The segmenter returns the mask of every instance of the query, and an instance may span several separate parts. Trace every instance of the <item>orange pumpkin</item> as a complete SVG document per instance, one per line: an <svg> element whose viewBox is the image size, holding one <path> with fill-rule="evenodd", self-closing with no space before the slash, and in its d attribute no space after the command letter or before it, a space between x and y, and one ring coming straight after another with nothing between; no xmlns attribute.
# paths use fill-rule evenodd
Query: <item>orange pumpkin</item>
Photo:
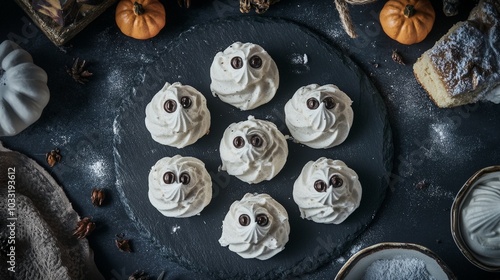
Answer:
<svg viewBox="0 0 500 280"><path fill-rule="evenodd" d="M385 33L391 38L403 44L410 45L423 41L432 29L435 18L435 12L430 0L388 0L380 12L380 22Z"/></svg>
<svg viewBox="0 0 500 280"><path fill-rule="evenodd" d="M118 4L116 10L115 19L118 26L122 33L136 39L148 39L156 36L165 25L166 21L166 15L164 5L157 0L121 0Z"/></svg>

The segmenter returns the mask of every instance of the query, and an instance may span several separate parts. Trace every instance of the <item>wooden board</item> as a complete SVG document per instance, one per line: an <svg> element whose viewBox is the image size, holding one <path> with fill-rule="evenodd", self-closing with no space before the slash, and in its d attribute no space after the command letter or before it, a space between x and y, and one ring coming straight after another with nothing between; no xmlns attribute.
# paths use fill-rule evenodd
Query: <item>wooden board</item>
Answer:
<svg viewBox="0 0 500 280"><path fill-rule="evenodd" d="M123 203L129 215L146 237L157 245L158 250L151 253L151 257L166 257L177 261L193 270L203 272L219 278L273 278L288 275L300 275L311 271L341 255L358 235L366 229L374 217L385 196L388 185L386 178L391 171L393 151L392 136L384 104L368 77L347 57L312 32L291 22L277 19L250 17L222 20L192 28L171 42L165 42L168 47L154 62L137 69L142 81L131 90L131 94L123 103L114 124L114 145L117 185ZM298 88L311 83L325 84L334 83L353 99L354 122L349 137L340 146L324 150L315 150L289 141L289 156L286 166L273 180L255 185L249 185L217 170L221 163L218 150L220 140L225 129L230 123L245 120L249 114L274 122L284 134L289 134L284 121L284 106ZM263 46L276 61L280 74L280 86L276 95L269 103L253 110L243 112L213 97L210 91L210 66L214 56L235 41L252 42ZM288 211L291 228L290 239L284 251L265 261L243 259L218 243L223 219L233 201L241 199L246 192L268 193L283 205ZM301 219L298 208L291 197L293 184L305 163L323 156L343 160L358 173L363 189L361 205L346 221L339 225L324 225ZM192 145L181 149L163 146L153 141L144 124L146 105L166 81L192 85L205 95L212 118L211 133ZM203 161L212 177L214 191L212 201L199 216L181 219L163 217L148 201L148 174L151 167L160 158L177 154L197 157Z"/></svg>

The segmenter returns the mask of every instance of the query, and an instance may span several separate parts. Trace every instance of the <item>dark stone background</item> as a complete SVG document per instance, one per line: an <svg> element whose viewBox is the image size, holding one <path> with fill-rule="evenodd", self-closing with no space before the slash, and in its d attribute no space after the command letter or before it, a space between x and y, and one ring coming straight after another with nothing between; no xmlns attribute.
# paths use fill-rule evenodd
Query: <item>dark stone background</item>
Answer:
<svg viewBox="0 0 500 280"><path fill-rule="evenodd" d="M48 72L51 100L39 121L17 136L0 138L6 147L26 154L48 168L44 154L55 147L60 147L64 157L63 162L52 169L51 173L64 188L76 211L83 216L92 216L100 225L89 238L98 268L107 279L125 279L136 270L144 270L154 277L166 270L166 279L205 279L204 275L196 274L164 259L155 257L155 250L140 234L126 215L115 188L113 153L113 121L123 98L134 81L140 64L151 61L165 47L162 43L174 38L194 25L206 23L222 17L240 16L237 0L194 0L190 10L178 8L175 1L163 1L167 10L167 26L156 38L145 41L133 40L121 34L114 22L114 5L86 28L64 47L56 47L32 24L30 19L13 0L3 1L0 11L0 39L15 39L32 54L36 63ZM385 1L362 6L351 6L351 13L360 37L352 40L342 30L333 2L329 0L302 1L296 0L282 0L263 15L287 19L309 27L354 60L372 78L387 106L394 136L395 156L393 173L387 198L371 226L342 257L331 262L310 275L305 275L299 279L332 279L346 260L354 253L367 246L384 241L411 242L426 246L442 258L460 279L499 279L497 274L483 272L468 262L455 245L450 232L450 208L455 195L466 180L478 169L500 163L500 151L497 147L500 142L498 105L485 103L452 109L439 109L430 101L414 79L411 66L422 53L433 45L455 22L465 19L474 3L468 0L457 17L446 18L442 12L440 3L434 3L437 17L434 28L424 42L410 46L404 46L388 38L383 32L378 21L378 14ZM89 69L94 75L86 85L76 84L66 73L65 67L70 66L76 57L87 60ZM95 186L108 188L110 198L104 208L95 208L89 203L90 190ZM113 239L118 232L133 240L134 254L125 254L117 251ZM403 55L406 65L395 64L391 59L392 49L396 49ZM414 186L425 179L430 185L422 191Z"/></svg>

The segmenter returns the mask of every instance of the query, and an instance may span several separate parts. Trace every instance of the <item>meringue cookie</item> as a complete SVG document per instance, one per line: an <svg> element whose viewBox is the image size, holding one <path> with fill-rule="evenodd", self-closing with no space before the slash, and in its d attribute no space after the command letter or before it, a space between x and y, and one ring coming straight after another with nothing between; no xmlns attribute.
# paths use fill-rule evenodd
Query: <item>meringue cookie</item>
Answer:
<svg viewBox="0 0 500 280"><path fill-rule="evenodd" d="M224 102L234 106L242 110L250 110L269 102L274 96L279 85L279 73L276 64L269 54L259 45L248 43L235 42L223 51L216 54L210 69L210 73L212 81L210 86L213 95L218 97Z"/></svg>
<svg viewBox="0 0 500 280"><path fill-rule="evenodd" d="M212 197L212 183L211 178L205 167L204 163L198 159L193 157L183 157L178 154L173 157L165 157L159 160L151 169L149 175L149 189L148 196L152 205L165 216L178 218L189 217L199 214L209 203Z"/></svg>
<svg viewBox="0 0 500 280"><path fill-rule="evenodd" d="M247 193L241 201L235 201L231 206L223 221L221 237L218 242L224 247L229 246L229 250L233 251L245 259L254 258L261 260L267 260L283 250L285 245L289 239L290 228L287 211L283 206L267 194L253 194Z"/></svg>
<svg viewBox="0 0 500 280"><path fill-rule="evenodd" d="M485 261L493 262L497 266L500 262L500 173L497 172L486 175L477 181L468 197L464 203L461 215L463 232L462 236L472 251L481 256L488 258L490 259Z"/></svg>
<svg viewBox="0 0 500 280"><path fill-rule="evenodd" d="M322 157L314 162L310 161L304 166L299 176L296 180L293 187L293 198L295 202L299 207L302 218L308 219L318 223L332 224L341 224L353 211L359 207L362 193L362 188L355 171L351 169L343 162L339 160L333 160Z"/></svg>
<svg viewBox="0 0 500 280"><path fill-rule="evenodd" d="M339 145L346 140L353 122L353 111L351 107L352 101L347 95L336 86L331 84L320 86L316 84L312 84L298 89L290 100L285 104L285 118L286 124L294 140L315 149L328 148Z"/></svg>
<svg viewBox="0 0 500 280"><path fill-rule="evenodd" d="M146 108L146 113L145 124L153 139L160 144L181 148L193 144L200 138L208 133L210 128L211 116L206 104L206 100L204 96L193 87L177 82L173 84L166 83L162 89L154 96Z"/></svg>
<svg viewBox="0 0 500 280"><path fill-rule="evenodd" d="M225 171L243 181L251 184L255 184L266 180L270 180L276 176L285 165L288 154L288 146L284 135L279 131L274 123L268 121L256 119L252 116L249 116L247 121L243 121L238 123L233 123L226 128L220 144L220 154L222 162L221 170Z"/></svg>

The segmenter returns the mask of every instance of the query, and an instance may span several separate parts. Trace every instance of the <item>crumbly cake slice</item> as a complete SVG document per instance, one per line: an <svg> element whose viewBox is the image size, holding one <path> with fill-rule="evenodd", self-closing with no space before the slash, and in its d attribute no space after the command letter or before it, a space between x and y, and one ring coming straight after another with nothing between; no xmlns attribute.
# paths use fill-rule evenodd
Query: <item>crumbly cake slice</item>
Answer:
<svg viewBox="0 0 500 280"><path fill-rule="evenodd" d="M482 99L490 99L484 96L500 84L500 0L483 0L472 11L467 21L457 23L430 49L423 54L413 66L415 77L438 107L444 108L453 107L475 102Z"/></svg>

